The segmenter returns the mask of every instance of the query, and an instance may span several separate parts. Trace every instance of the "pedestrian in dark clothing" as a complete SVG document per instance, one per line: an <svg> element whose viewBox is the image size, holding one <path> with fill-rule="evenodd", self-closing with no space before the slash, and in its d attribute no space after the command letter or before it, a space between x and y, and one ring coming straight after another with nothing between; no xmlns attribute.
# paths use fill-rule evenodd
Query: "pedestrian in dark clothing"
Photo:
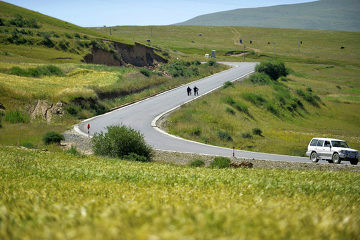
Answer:
<svg viewBox="0 0 360 240"><path fill-rule="evenodd" d="M191 89L188 85L187 92L188 96L191 96Z"/></svg>
<svg viewBox="0 0 360 240"><path fill-rule="evenodd" d="M198 90L199 90L195 85L194 90L194 96L198 96Z"/></svg>

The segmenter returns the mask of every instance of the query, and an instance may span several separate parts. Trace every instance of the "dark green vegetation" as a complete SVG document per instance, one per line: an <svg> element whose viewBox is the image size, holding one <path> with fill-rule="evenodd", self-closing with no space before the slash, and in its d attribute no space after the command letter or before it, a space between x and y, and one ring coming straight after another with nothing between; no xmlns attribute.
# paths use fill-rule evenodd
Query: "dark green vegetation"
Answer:
<svg viewBox="0 0 360 240"><path fill-rule="evenodd" d="M179 24L177 25L195 25L218 26L245 26L260 27L283 28L306 29L320 29L346 31L360 31L360 18L357 10L360 9L360 2L356 0L344 0L340 1L334 0L320 0L315 2L287 5L247 9L239 9L214 13L199 16Z"/></svg>
<svg viewBox="0 0 360 240"><path fill-rule="evenodd" d="M64 140L64 136L62 134L55 132L48 132L43 136L43 140L44 144L48 145L51 144L60 144L61 141Z"/></svg>
<svg viewBox="0 0 360 240"><path fill-rule="evenodd" d="M187 164L191 167L201 167L205 166L205 162L203 160L199 159L196 159L194 160L188 163L190 164Z"/></svg>
<svg viewBox="0 0 360 240"><path fill-rule="evenodd" d="M146 162L147 161L151 161L152 151L151 147L145 143L143 135L137 131L131 128L124 126L109 126L106 133L95 134L92 139L93 150L95 155L107 156L115 158L125 158L131 160Z"/></svg>
<svg viewBox="0 0 360 240"><path fill-rule="evenodd" d="M229 168L231 161L229 158L223 157L215 157L213 161L210 163L210 167L213 168L221 169L225 168Z"/></svg>
<svg viewBox="0 0 360 240"><path fill-rule="evenodd" d="M0 239L41 239L45 238L58 239L147 239L155 237L161 239L261 239L265 236L269 239L356 239L359 235L360 210L359 205L360 197L359 174L347 172L303 171L249 169L219 169L186 167L155 163L142 163L90 156L85 158L66 153L44 153L35 150L24 150L8 147L0 146L0 218L1 222Z"/></svg>

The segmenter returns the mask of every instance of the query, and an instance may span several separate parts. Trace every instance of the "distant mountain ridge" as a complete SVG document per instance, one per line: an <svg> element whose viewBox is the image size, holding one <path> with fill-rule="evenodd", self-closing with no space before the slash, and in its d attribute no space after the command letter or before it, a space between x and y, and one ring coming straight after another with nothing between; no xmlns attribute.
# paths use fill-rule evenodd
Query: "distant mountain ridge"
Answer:
<svg viewBox="0 0 360 240"><path fill-rule="evenodd" d="M176 25L193 25L216 26L248 26L255 27L278 28L311 29L336 30L345 31L360 32L360 0L322 0L314 2L266 7L243 9L238 9L227 11L213 13L199 16Z"/></svg>

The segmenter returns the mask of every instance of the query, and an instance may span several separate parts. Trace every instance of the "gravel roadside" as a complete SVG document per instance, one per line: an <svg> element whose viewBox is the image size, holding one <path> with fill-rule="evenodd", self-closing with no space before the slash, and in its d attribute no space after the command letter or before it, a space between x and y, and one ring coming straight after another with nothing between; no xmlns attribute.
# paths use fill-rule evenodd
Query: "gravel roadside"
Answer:
<svg viewBox="0 0 360 240"><path fill-rule="evenodd" d="M252 163L253 168L270 169L278 169L301 170L310 170L333 171L341 171L360 172L360 166L356 166L341 164L331 164L323 162L316 163L308 162L310 163L287 162L250 159L231 158L232 161L242 163L240 162ZM209 166L211 161L215 158L215 156L205 155L186 153L182 153L167 151L163 151L155 150L153 160L157 162L167 163L179 165L186 165L190 162L194 160L199 159L204 161L206 166ZM72 129L65 132L64 135L65 139L62 143L66 148L70 148L72 146L76 147L78 151L85 155L89 155L93 154L91 147L91 139L82 135L78 133L73 129Z"/></svg>

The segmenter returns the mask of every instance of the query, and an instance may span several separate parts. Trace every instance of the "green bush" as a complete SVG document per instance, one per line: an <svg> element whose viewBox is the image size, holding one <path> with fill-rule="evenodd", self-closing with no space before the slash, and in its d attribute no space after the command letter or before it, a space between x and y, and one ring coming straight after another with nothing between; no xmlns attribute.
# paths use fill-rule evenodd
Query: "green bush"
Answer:
<svg viewBox="0 0 360 240"><path fill-rule="evenodd" d="M235 104L235 100L231 97L230 96L226 96L223 100L225 103L231 105L231 106Z"/></svg>
<svg viewBox="0 0 360 240"><path fill-rule="evenodd" d="M226 81L223 86L223 88L234 87L234 86L233 82L227 81Z"/></svg>
<svg viewBox="0 0 360 240"><path fill-rule="evenodd" d="M5 121L11 123L15 124L16 123L28 123L30 120L29 116L20 112L21 111L15 110L17 111L9 111L5 113L4 118Z"/></svg>
<svg viewBox="0 0 360 240"><path fill-rule="evenodd" d="M255 69L257 73L263 73L269 76L271 79L276 81L279 77L288 75L288 69L286 69L285 65L283 62L277 61L264 61L257 65Z"/></svg>
<svg viewBox="0 0 360 240"><path fill-rule="evenodd" d="M30 19L26 19L22 16L17 14L15 18L10 20L9 23L17 27L23 27L36 28L40 28L40 26L34 18Z"/></svg>
<svg viewBox="0 0 360 240"><path fill-rule="evenodd" d="M71 148L65 151L66 153L76 156L81 156L80 152L79 152L75 146L71 146Z"/></svg>
<svg viewBox="0 0 360 240"><path fill-rule="evenodd" d="M42 40L41 44L49 48L53 48L55 45L55 43L49 38L51 37L44 37L43 42Z"/></svg>
<svg viewBox="0 0 360 240"><path fill-rule="evenodd" d="M199 60L195 60L190 64L197 66L201 65L201 62Z"/></svg>
<svg viewBox="0 0 360 240"><path fill-rule="evenodd" d="M48 66L41 66L36 68L24 69L23 69L19 67L12 67L10 70L10 74L21 76L30 77L52 76L62 76L64 75L63 71L59 68L55 66L51 65L46 65Z"/></svg>
<svg viewBox="0 0 360 240"><path fill-rule="evenodd" d="M256 73L252 75L249 78L250 82L254 84L265 85L267 85L271 83L271 78L267 75L263 73Z"/></svg>
<svg viewBox="0 0 360 240"><path fill-rule="evenodd" d="M123 159L130 161L146 162L148 162L147 158L145 156L141 156L137 154L133 153L131 153L122 157L125 158Z"/></svg>
<svg viewBox="0 0 360 240"><path fill-rule="evenodd" d="M266 109L270 112L276 116L280 115L279 114L278 110L276 108L273 104L269 102L266 106Z"/></svg>
<svg viewBox="0 0 360 240"><path fill-rule="evenodd" d="M210 167L212 168L216 168L220 169L227 168L230 166L231 160L229 158L223 157L215 157L213 161L210 163Z"/></svg>
<svg viewBox="0 0 360 240"><path fill-rule="evenodd" d="M21 144L21 146L29 149L36 149L36 146L33 144L29 142L25 142Z"/></svg>
<svg viewBox="0 0 360 240"><path fill-rule="evenodd" d="M251 139L252 137L253 136L249 133L243 133L242 136L244 138Z"/></svg>
<svg viewBox="0 0 360 240"><path fill-rule="evenodd" d="M164 70L168 72L171 76L176 77L189 77L198 76L199 74L199 69L195 66L188 62L182 60L178 60L170 64L165 65Z"/></svg>
<svg viewBox="0 0 360 240"><path fill-rule="evenodd" d="M201 129L198 127L195 128L191 130L191 134L195 136L200 136L201 134Z"/></svg>
<svg viewBox="0 0 360 240"><path fill-rule="evenodd" d="M252 132L254 135L262 136L262 130L259 128L254 128L253 127Z"/></svg>
<svg viewBox="0 0 360 240"><path fill-rule="evenodd" d="M214 60L209 60L207 63L208 66L217 67L218 65L218 63Z"/></svg>
<svg viewBox="0 0 360 240"><path fill-rule="evenodd" d="M235 108L239 111L245 113L249 115L249 111L247 106L241 102L239 101L236 102L236 103L232 105L234 108Z"/></svg>
<svg viewBox="0 0 360 240"><path fill-rule="evenodd" d="M242 97L246 100L252 103L257 106L261 106L265 104L267 102L265 98L261 95L259 94L249 93L245 93L241 95L243 96Z"/></svg>
<svg viewBox="0 0 360 240"><path fill-rule="evenodd" d="M140 73L147 77L150 77L151 76L151 72L147 69L146 68L142 68L141 70L140 68Z"/></svg>
<svg viewBox="0 0 360 240"><path fill-rule="evenodd" d="M52 131L50 132L45 133L44 137L43 135L43 140L44 144L48 145L51 144L60 144L61 141L64 140L64 136L62 134L55 132Z"/></svg>
<svg viewBox="0 0 360 240"><path fill-rule="evenodd" d="M109 126L106 133L102 132L94 135L92 142L93 150L96 155L100 155L112 157L117 158L123 158L128 155L132 153L145 157L147 161L151 161L152 153L152 148L148 145L146 143L142 134L135 130L129 127L123 126Z"/></svg>
<svg viewBox="0 0 360 240"><path fill-rule="evenodd" d="M78 108L75 107L70 105L71 106L68 106L65 108L68 113L74 116L76 116L78 113L79 112Z"/></svg>
<svg viewBox="0 0 360 240"><path fill-rule="evenodd" d="M192 161L187 164L191 167L201 167L205 166L205 162L203 160L199 159L196 159Z"/></svg>
<svg viewBox="0 0 360 240"><path fill-rule="evenodd" d="M218 137L222 140L227 141L231 141L233 140L230 134L225 131L223 131L219 130L217 133Z"/></svg>
<svg viewBox="0 0 360 240"><path fill-rule="evenodd" d="M296 93L306 101L310 103L312 105L316 107L319 107L318 101L321 101L320 97L312 93L312 89L310 92L309 90L305 92L303 90L299 89L298 90L297 88Z"/></svg>

